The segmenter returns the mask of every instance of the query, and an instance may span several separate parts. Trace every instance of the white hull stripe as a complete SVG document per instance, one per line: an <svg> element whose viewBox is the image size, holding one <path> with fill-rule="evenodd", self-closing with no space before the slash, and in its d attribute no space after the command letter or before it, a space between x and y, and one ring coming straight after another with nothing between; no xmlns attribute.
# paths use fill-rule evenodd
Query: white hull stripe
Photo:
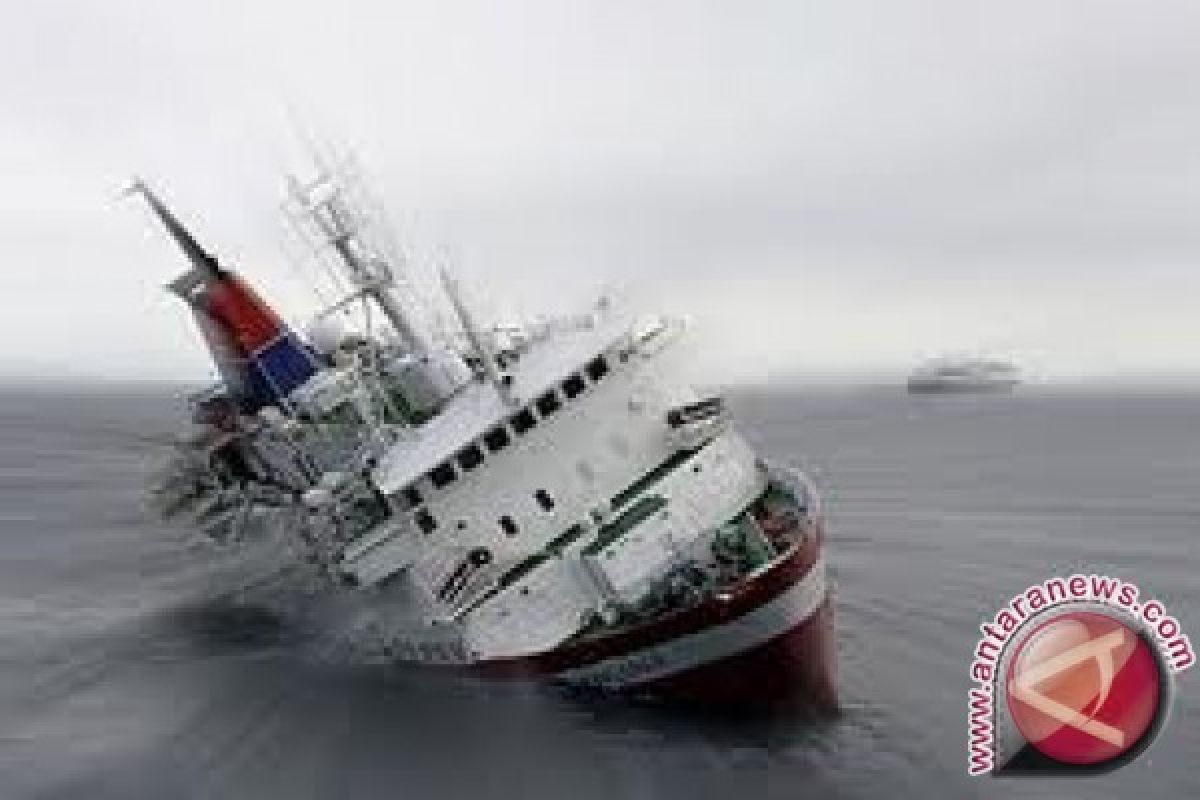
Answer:
<svg viewBox="0 0 1200 800"><path fill-rule="evenodd" d="M557 679L575 685L609 689L623 689L654 681L749 650L791 630L814 614L826 597L825 563L823 555L800 580L769 602L733 620L666 642L592 664L558 673Z"/></svg>

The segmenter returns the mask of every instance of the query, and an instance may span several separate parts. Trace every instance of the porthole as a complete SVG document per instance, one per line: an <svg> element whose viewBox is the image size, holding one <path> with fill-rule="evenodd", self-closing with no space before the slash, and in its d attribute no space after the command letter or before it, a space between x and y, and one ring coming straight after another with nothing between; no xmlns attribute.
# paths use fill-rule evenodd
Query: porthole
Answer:
<svg viewBox="0 0 1200 800"><path fill-rule="evenodd" d="M414 508L423 502L423 498L420 492L416 487L410 486L402 490L400 494L401 498L406 509Z"/></svg>
<svg viewBox="0 0 1200 800"><path fill-rule="evenodd" d="M432 469L429 474L429 478L434 487L438 488L442 488L454 481L457 476L453 465L447 461Z"/></svg>
<svg viewBox="0 0 1200 800"><path fill-rule="evenodd" d="M427 509L422 509L414 515L414 519L418 527L423 533L428 534L432 533L437 528L437 522Z"/></svg>
<svg viewBox="0 0 1200 800"><path fill-rule="evenodd" d="M561 407L561 403L555 390L551 390L546 392L538 398L535 404L538 411L544 418L558 411Z"/></svg>
<svg viewBox="0 0 1200 800"><path fill-rule="evenodd" d="M482 451L477 445L471 444L459 452L457 458L460 467L464 470L472 470L481 464L484 458Z"/></svg>
<svg viewBox="0 0 1200 800"><path fill-rule="evenodd" d="M585 390L586 384L582 377L576 373L567 378L562 384L562 389L565 396L569 399L575 398Z"/></svg>
<svg viewBox="0 0 1200 800"><path fill-rule="evenodd" d="M525 408L513 416L510 420L513 429L518 435L523 434L536 426L537 422L536 418L530 409Z"/></svg>
<svg viewBox="0 0 1200 800"><path fill-rule="evenodd" d="M506 429L502 426L498 426L486 432L483 438L484 443L490 452L495 452L507 446L510 442L510 438Z"/></svg>
<svg viewBox="0 0 1200 800"><path fill-rule="evenodd" d="M585 370L589 379L593 382L597 382L610 372L606 359L603 355L599 355L588 364Z"/></svg>

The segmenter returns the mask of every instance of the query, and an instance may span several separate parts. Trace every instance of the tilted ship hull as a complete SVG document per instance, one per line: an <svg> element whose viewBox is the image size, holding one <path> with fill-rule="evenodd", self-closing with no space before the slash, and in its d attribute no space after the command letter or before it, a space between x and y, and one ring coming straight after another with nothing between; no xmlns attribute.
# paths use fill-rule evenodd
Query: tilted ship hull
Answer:
<svg viewBox="0 0 1200 800"><path fill-rule="evenodd" d="M373 623L388 659L438 668L456 668L487 679L544 681L582 690L673 700L702 706L762 708L799 706L828 711L838 707L837 654L832 587L827 573L823 524L815 493L799 473L776 474L777 486L767 489L778 497L803 496L805 503L761 519L780 552L749 573L705 596L631 620L601 621L551 648L514 656L492 656L471 650L468 637L445 626L433 637L426 626Z"/></svg>
<svg viewBox="0 0 1200 800"><path fill-rule="evenodd" d="M170 286L193 310L223 380L193 399L193 425L152 493L165 517L181 519L220 545L246 548L279 538L285 546L264 551L282 569L291 559L354 613L336 623L348 635L368 641L385 658L501 679L534 678L586 689L680 699L709 705L798 703L829 709L837 705L835 628L819 498L802 474L767 465L735 430L720 398L702 397L671 376L670 355L682 327L668 319L633 321L603 303L585 313L504 337L480 327L453 280L444 279L447 304L459 323L453 330L433 330L410 297L398 297L393 264L363 231L363 217L348 206L348 190L326 177L292 190L315 231L357 290L347 302L373 303L390 322L390 331L295 334L239 276L218 265L146 187L138 186L193 266Z"/></svg>
<svg viewBox="0 0 1200 800"><path fill-rule="evenodd" d="M828 585L819 529L811 538L743 584L683 612L633 628L531 657L480 663L482 674L497 676L547 677L573 687L613 691L713 705L757 706L795 703L828 710L837 707L836 648L832 594Z"/></svg>

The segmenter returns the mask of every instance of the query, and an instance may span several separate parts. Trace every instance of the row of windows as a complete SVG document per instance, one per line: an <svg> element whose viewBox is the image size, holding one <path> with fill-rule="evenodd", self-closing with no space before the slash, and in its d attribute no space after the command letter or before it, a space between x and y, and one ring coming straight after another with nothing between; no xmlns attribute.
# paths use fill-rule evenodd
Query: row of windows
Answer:
<svg viewBox="0 0 1200 800"><path fill-rule="evenodd" d="M548 417L560 410L562 405L558 389L550 389L538 397L531 407L525 407L511 416L507 423L492 428L483 435L481 443L472 443L458 452L454 458L441 463L430 471L427 476L434 488L443 488L457 479L458 475L455 464L463 471L471 471L484 462L484 448L493 453L506 448L512 441L508 427L518 436L523 435L535 427L539 419ZM577 397L585 390L587 384L581 374L574 373L560 383L561 392L568 400ZM602 354L588 363L584 371L594 384L609 373L608 362ZM403 501L410 508L420 504L423 499L416 487L408 487L401 493Z"/></svg>
<svg viewBox="0 0 1200 800"><path fill-rule="evenodd" d="M513 414L505 424L498 425L487 431L478 443L473 442L462 449L454 457L431 469L427 476L432 486L439 489L449 485L459 476L455 465L463 471L471 471L484 462L484 448L492 454L506 448L513 441L510 432L520 437L537 426L539 418L548 417L563 408L558 389L550 389L539 396L532 404ZM588 383L580 373L571 373L558 387L567 400L574 399L585 391ZM583 372L592 383L598 382L609 373L609 365L604 355L598 355L585 366ZM414 520L421 531L428 534L437 528L437 521L427 509L421 508L414 515ZM405 507L411 509L421 505L424 499L419 489L410 485L401 491L400 496ZM539 489L534 494L535 500L544 511L551 511L556 504L547 490ZM519 529L515 521L506 515L499 519L501 529L508 535L516 535Z"/></svg>

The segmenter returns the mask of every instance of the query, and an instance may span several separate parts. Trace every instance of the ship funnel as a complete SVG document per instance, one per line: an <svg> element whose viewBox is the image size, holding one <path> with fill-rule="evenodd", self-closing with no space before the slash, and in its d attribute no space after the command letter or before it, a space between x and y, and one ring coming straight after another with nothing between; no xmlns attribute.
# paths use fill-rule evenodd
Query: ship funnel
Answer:
<svg viewBox="0 0 1200 800"><path fill-rule="evenodd" d="M221 280L222 271L214 257L204 250L191 234L150 188L141 179L135 179L127 190L126 194L141 194L147 203L192 264L198 276L207 282Z"/></svg>
<svg viewBox="0 0 1200 800"><path fill-rule="evenodd" d="M221 268L214 257L204 250L157 196L142 181L134 181L128 192L142 195L192 264L192 268L167 286L190 305L225 385L244 411L251 413L265 406L274 405L286 408L288 395L318 371L320 365L312 351L247 283L231 271Z"/></svg>

